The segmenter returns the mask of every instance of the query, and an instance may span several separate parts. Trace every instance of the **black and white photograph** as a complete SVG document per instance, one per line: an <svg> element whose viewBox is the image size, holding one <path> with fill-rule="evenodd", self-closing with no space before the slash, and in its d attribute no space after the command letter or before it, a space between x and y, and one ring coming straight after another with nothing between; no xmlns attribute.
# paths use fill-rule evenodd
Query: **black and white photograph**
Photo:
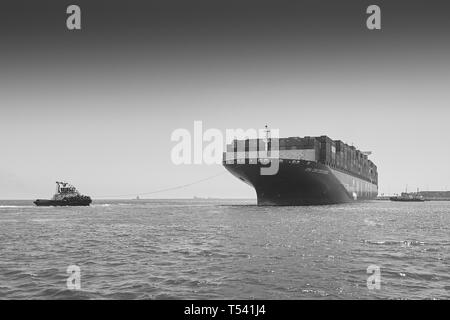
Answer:
<svg viewBox="0 0 450 320"><path fill-rule="evenodd" d="M268 318L276 315L269 302L309 300L446 300L450 299L450 6L449 1L283 0L75 0L4 0L0 12L0 300L173 300L175 318Z"/></svg>

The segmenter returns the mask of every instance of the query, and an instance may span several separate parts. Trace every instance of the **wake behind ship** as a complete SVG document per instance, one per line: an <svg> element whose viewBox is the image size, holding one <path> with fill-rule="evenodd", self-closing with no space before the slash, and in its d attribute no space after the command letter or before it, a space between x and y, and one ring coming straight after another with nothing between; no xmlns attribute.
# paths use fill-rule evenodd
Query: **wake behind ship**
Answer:
<svg viewBox="0 0 450 320"><path fill-rule="evenodd" d="M345 203L360 200L374 199L378 193L378 175L376 165L368 158L369 152L363 152L338 140L333 140L326 136L314 137L308 137L270 138L270 131L266 130L266 139L235 140L227 146L227 150L224 154L223 164L227 170L244 182L254 187L256 191L258 205L319 205ZM262 174L262 169L266 169L275 164L274 160L279 168L275 174Z"/></svg>

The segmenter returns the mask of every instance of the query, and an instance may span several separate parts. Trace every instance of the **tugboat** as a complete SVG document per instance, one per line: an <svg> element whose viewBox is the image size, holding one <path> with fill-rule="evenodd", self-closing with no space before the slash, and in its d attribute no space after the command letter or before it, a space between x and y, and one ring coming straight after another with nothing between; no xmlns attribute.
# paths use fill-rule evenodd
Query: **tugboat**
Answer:
<svg viewBox="0 0 450 320"><path fill-rule="evenodd" d="M42 199L38 199L33 203L37 206L88 206L93 202L89 196L81 195L74 186L68 183L64 182L56 182L57 186L56 193L51 200Z"/></svg>
<svg viewBox="0 0 450 320"><path fill-rule="evenodd" d="M418 194L412 194L404 192L400 195L402 196L398 196L390 197L391 202L392 201L413 202L423 202L425 201L424 197Z"/></svg>

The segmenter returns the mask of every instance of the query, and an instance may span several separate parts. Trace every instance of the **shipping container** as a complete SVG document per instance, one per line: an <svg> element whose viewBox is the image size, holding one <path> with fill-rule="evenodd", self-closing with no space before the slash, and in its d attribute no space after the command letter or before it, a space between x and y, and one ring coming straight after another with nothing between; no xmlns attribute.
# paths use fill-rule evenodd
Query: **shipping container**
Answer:
<svg viewBox="0 0 450 320"><path fill-rule="evenodd" d="M335 165L335 155L336 149L335 144L333 140L326 136L321 136L317 139L320 141L320 161L325 164L330 165Z"/></svg>
<svg viewBox="0 0 450 320"><path fill-rule="evenodd" d="M273 151L280 151L278 154L280 158L300 160L317 161L338 169L346 171L350 173L356 174L374 183L378 183L378 174L376 165L368 158L368 155L347 144L340 140L333 140L326 136L314 137L306 136L304 137L274 138L266 142L262 139L233 140L231 144L226 145L226 152L224 156L225 163L242 163L243 159L247 163L255 163L256 158L274 155ZM269 149L268 155L266 152L266 145ZM239 161L234 159L240 159Z"/></svg>

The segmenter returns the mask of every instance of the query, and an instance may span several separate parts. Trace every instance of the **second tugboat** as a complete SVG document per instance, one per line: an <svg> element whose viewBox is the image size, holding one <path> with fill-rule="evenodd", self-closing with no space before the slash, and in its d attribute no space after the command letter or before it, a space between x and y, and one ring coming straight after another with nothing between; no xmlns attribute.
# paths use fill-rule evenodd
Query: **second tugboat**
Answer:
<svg viewBox="0 0 450 320"><path fill-rule="evenodd" d="M88 206L93 202L89 196L82 195L78 192L74 186L68 183L64 182L56 182L57 186L56 193L51 200L38 199L33 203L37 206Z"/></svg>
<svg viewBox="0 0 450 320"><path fill-rule="evenodd" d="M411 194L404 192L406 193L402 193L401 196L398 196L390 197L391 202L392 201L413 202L423 202L425 201L424 197L418 194Z"/></svg>

